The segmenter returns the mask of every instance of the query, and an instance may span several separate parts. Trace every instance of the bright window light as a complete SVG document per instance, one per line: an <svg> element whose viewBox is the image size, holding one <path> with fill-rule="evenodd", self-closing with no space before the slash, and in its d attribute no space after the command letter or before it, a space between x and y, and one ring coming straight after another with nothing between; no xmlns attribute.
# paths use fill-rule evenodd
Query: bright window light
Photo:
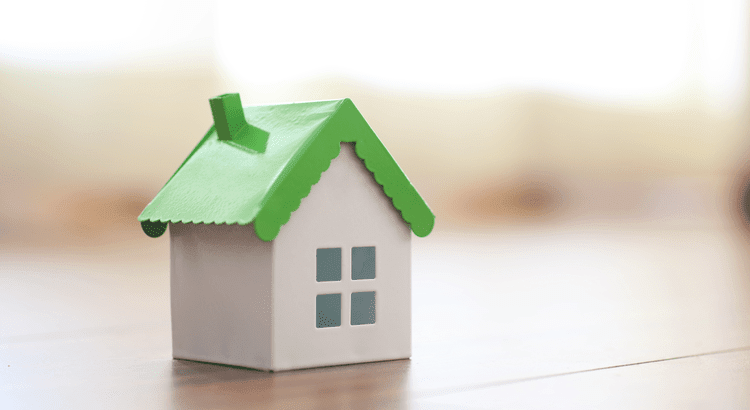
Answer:
<svg viewBox="0 0 750 410"><path fill-rule="evenodd" d="M212 36L213 3L208 1L159 1L137 0L118 2L83 0L49 1L30 0L4 3L0 17L0 59L6 62L39 65L90 65L120 63L145 55L177 50L184 52L195 48L202 41L210 45Z"/></svg>
<svg viewBox="0 0 750 410"><path fill-rule="evenodd" d="M629 100L656 98L676 92L692 81L710 89L710 94L724 101L738 101L744 80L747 23L745 2L738 0L699 0L691 2L680 0L631 0L625 1L569 0L563 2L552 0L511 1L412 2L397 0L373 2L333 1L218 3L215 37L219 59L232 75L246 84L274 84L320 76L341 75L386 87L416 91L465 93L492 92L506 88L545 90L593 98Z"/></svg>

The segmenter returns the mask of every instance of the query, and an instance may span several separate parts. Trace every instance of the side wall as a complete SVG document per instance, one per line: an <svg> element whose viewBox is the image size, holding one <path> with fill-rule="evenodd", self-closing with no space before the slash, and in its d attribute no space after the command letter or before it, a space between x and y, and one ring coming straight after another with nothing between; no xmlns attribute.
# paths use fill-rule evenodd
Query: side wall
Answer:
<svg viewBox="0 0 750 410"><path fill-rule="evenodd" d="M274 277L274 370L407 358L411 356L411 231L370 173L356 155L352 144L342 144L341 152L291 217L274 241L273 255ZM316 282L316 252L317 248L342 248L342 281ZM351 325L351 293L362 291L376 291L376 323L371 325ZM341 325L337 327L316 328L316 295L341 293ZM376 246L376 278L372 280L351 280L351 257L352 247Z"/></svg>
<svg viewBox="0 0 750 410"><path fill-rule="evenodd" d="M271 341L272 329L271 316L272 244L258 239L252 226L189 224L170 224L171 250L171 296L173 356L177 358L235 365L263 369L271 369Z"/></svg>

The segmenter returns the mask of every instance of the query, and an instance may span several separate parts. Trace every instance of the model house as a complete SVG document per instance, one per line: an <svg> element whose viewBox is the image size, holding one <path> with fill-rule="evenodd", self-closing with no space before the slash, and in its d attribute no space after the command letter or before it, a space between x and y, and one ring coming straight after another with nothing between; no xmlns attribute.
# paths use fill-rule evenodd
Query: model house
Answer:
<svg viewBox="0 0 750 410"><path fill-rule="evenodd" d="M238 94L227 94L209 100L215 123L138 218L148 236L159 237L169 226L171 257L171 303L174 358L220 363L272 371L405 358L411 356L411 233L424 238L434 226L434 215L350 100L242 107Z"/></svg>

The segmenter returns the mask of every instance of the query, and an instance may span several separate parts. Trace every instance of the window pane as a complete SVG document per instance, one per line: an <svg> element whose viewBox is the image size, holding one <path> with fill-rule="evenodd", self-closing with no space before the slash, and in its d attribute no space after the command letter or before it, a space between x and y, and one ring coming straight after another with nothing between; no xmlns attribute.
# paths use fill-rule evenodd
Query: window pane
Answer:
<svg viewBox="0 0 750 410"><path fill-rule="evenodd" d="M318 282L331 281L341 281L341 248L328 248L326 249L317 249L316 256L317 261L316 274L316 279Z"/></svg>
<svg viewBox="0 0 750 410"><path fill-rule="evenodd" d="M323 295L317 295L316 300L317 319L316 324L316 328L337 327L341 325L341 294L325 294Z"/></svg>
<svg viewBox="0 0 750 410"><path fill-rule="evenodd" d="M375 279L375 249L374 245L369 247L356 247L352 248L352 280L371 279Z"/></svg>
<svg viewBox="0 0 750 410"><path fill-rule="evenodd" d="M376 312L375 291L363 292L352 293L351 298L351 324L354 325L375 324Z"/></svg>

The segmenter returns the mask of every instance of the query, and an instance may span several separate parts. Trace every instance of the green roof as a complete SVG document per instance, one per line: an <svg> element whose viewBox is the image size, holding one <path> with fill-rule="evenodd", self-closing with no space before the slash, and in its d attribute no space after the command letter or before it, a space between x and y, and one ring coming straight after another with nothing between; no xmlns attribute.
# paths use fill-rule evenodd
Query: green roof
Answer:
<svg viewBox="0 0 750 410"><path fill-rule="evenodd" d="M428 236L434 225L434 215L387 150L349 99L276 105L242 107L237 94L226 94L211 100L215 123L166 184L138 217L145 233L156 238L164 233L168 222L254 225L257 236L266 241L273 240L310 190L340 151L340 142L355 142L355 151L414 233L421 237Z"/></svg>

